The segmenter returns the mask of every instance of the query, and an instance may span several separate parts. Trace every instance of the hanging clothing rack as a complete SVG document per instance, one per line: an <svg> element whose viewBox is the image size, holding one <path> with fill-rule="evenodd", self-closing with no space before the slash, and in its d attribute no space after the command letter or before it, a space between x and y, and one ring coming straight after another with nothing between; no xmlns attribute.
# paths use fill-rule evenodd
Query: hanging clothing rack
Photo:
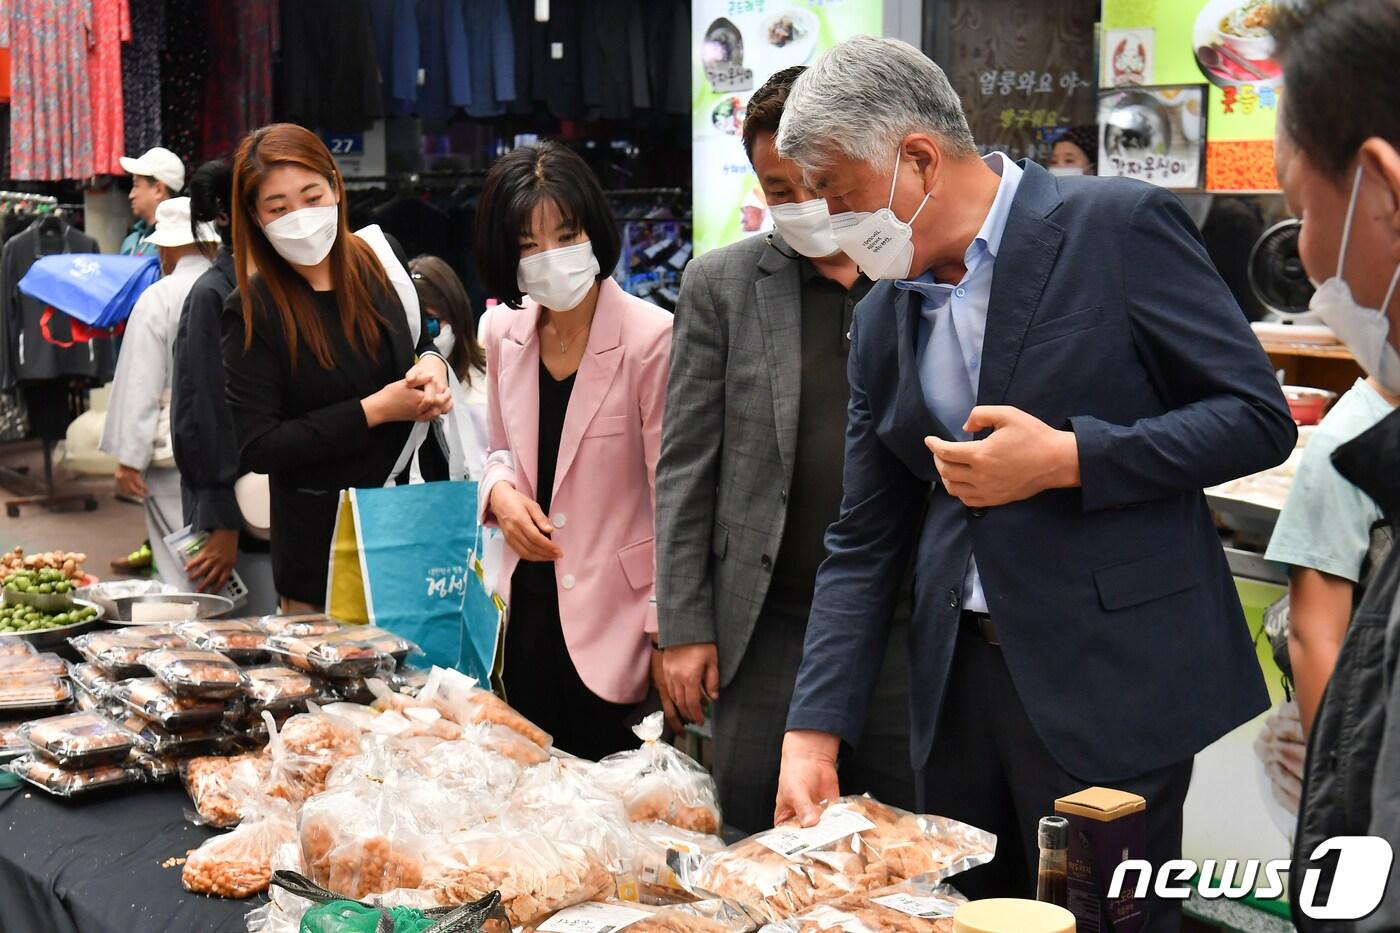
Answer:
<svg viewBox="0 0 1400 933"><path fill-rule="evenodd" d="M51 205L57 207L62 207L66 205L60 205L57 197L53 196L20 192L0 191L0 201L24 201L38 204Z"/></svg>

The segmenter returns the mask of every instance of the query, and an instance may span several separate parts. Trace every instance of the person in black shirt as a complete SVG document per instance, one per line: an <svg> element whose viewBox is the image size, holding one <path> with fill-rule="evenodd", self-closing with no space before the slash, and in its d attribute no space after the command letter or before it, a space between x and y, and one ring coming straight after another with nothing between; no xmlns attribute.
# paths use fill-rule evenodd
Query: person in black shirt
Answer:
<svg viewBox="0 0 1400 933"><path fill-rule="evenodd" d="M446 362L436 350L415 299L406 306L400 288L414 294L402 256L391 266L389 242L350 235L344 186L329 152L316 134L293 124L276 124L255 131L242 142L234 160L233 232L238 288L225 305L223 339L228 395L244 469L270 474L273 572L284 609L318 608L324 604L330 546L341 489L383 486L405 444L413 422L432 420L452 409ZM444 476L446 461L431 441L420 459L425 479ZM417 312L410 321L405 306Z"/></svg>

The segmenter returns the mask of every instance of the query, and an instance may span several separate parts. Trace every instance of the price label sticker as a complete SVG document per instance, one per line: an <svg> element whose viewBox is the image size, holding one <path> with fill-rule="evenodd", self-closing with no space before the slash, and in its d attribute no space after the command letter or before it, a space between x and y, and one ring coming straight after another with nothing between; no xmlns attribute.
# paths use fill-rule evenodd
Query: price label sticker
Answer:
<svg viewBox="0 0 1400 933"><path fill-rule="evenodd" d="M536 928L541 933L614 933L651 916L649 912L611 904L585 903L563 910Z"/></svg>
<svg viewBox="0 0 1400 933"><path fill-rule="evenodd" d="M758 838L758 842L778 854L790 859L797 859L811 851L822 848L839 840L874 828L874 824L859 813L844 809L830 809L814 827L777 829Z"/></svg>
<svg viewBox="0 0 1400 933"><path fill-rule="evenodd" d="M933 919L953 916L957 905L948 899L937 897L925 897L902 893L897 893L872 899L874 903L913 917L924 919Z"/></svg>

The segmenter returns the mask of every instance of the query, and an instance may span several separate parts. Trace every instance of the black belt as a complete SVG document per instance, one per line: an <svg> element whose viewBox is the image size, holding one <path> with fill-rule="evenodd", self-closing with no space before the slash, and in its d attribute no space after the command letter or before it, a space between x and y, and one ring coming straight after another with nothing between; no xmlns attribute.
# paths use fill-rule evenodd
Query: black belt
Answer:
<svg viewBox="0 0 1400 933"><path fill-rule="evenodd" d="M981 637L988 644L997 648L1001 644L996 627L990 615L981 612L963 611L960 617L961 623L965 628Z"/></svg>

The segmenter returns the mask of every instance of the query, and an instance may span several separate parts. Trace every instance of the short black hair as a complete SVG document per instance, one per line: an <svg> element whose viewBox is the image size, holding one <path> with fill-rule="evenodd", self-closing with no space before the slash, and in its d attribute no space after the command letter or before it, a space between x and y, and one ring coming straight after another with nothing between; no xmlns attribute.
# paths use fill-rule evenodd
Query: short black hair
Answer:
<svg viewBox="0 0 1400 933"><path fill-rule="evenodd" d="M1321 173L1338 182L1343 180L1361 145L1370 137L1380 137L1400 149L1400 4L1393 0L1314 0L1296 7L1280 4L1273 27L1284 69L1285 107L1282 129Z"/></svg>
<svg viewBox="0 0 1400 933"><path fill-rule="evenodd" d="M742 135L745 150L751 163L753 158L753 147L756 136L761 132L777 133L788 96L795 81L806 70L806 66L798 65L789 67L774 73L762 87L752 95L748 101Z"/></svg>
<svg viewBox="0 0 1400 933"><path fill-rule="evenodd" d="M487 173L478 205L474 249L480 277L489 292L512 307L520 308L524 297L517 283L521 235L529 230L533 210L542 202L553 201L564 220L587 234L600 267L599 281L613 273L620 258L621 238L616 219L605 194L593 171L579 155L554 140L523 145L501 157Z"/></svg>

